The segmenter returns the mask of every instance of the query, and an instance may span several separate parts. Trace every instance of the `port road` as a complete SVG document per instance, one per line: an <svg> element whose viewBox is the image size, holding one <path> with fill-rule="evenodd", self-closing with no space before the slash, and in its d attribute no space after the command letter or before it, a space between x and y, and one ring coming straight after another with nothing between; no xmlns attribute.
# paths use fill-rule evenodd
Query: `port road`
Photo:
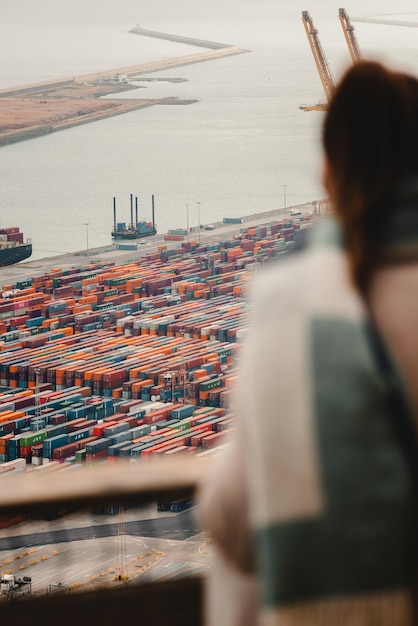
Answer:
<svg viewBox="0 0 418 626"><path fill-rule="evenodd" d="M210 545L205 537L201 536L192 541L181 541L125 536L123 558L121 558L120 543L118 537L91 540L45 546L33 549L29 552L0 552L0 559L3 559L1 569L12 573L17 577L30 576L32 580L32 593L42 595L48 592L53 593L60 589L68 592L80 586L85 590L116 583L119 573L127 574L130 583L138 583L152 580L186 576L199 571L203 572L210 567Z"/></svg>
<svg viewBox="0 0 418 626"><path fill-rule="evenodd" d="M98 538L117 536L119 531L119 522L111 523L101 523L74 525L68 526L64 518L53 525L48 524L47 530L33 532L31 525L27 525L27 531L13 535L13 528L9 530L9 534L0 538L0 551L14 549L19 549L23 546L40 546ZM192 510L191 509L178 513L171 513L163 515L156 514L153 518L124 521L126 535L146 537L158 537L168 539L182 540L190 538L201 531L198 526Z"/></svg>
<svg viewBox="0 0 418 626"><path fill-rule="evenodd" d="M68 592L78 587L93 589L101 585L114 584L122 568L129 578L130 583L189 575L198 571L203 572L210 566L210 545L205 535L198 526L193 509L189 509L180 513L156 513L152 506L142 510L129 510L124 515L124 527L121 535L120 516L114 516L120 521L113 523L101 523L102 516L107 520L109 516L82 514L65 516L56 520L26 522L15 529L6 529L0 532L0 573L12 573L17 577L32 576L32 593L37 594Z"/></svg>

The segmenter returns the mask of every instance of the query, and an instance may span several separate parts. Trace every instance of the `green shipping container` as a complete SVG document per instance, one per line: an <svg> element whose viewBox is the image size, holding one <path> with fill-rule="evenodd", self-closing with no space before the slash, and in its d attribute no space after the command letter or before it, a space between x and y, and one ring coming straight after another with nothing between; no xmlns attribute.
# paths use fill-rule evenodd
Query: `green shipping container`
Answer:
<svg viewBox="0 0 418 626"><path fill-rule="evenodd" d="M20 445L24 447L33 445L41 442L47 438L47 432L44 430L35 432L29 433L23 435L20 440Z"/></svg>
<svg viewBox="0 0 418 626"><path fill-rule="evenodd" d="M222 386L222 380L219 378L215 378L208 381L202 382L201 381L199 388L200 391L210 391L210 390L218 388Z"/></svg>

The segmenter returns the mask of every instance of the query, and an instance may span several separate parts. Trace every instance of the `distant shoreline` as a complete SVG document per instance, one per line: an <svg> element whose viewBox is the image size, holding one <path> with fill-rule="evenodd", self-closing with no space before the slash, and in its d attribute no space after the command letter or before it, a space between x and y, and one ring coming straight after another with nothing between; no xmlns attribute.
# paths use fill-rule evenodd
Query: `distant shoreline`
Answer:
<svg viewBox="0 0 418 626"><path fill-rule="evenodd" d="M174 97L155 99L140 98L127 100L118 98L117 94L134 88L128 80L147 74L244 53L249 51L238 47L176 36L137 28L130 31L135 34L173 40L185 44L202 46L210 49L194 54L72 77L19 86L0 90L0 147L14 143L31 139L146 107L164 104L176 105L191 104L198 100L180 100ZM115 96L110 99L102 99L110 95Z"/></svg>
<svg viewBox="0 0 418 626"><path fill-rule="evenodd" d="M162 104L169 105L182 105L197 102L197 100L181 101L171 98L166 98L162 99L145 101L141 100L137 100L121 101L121 105L108 110L89 113L82 116L74 117L70 116L65 120L55 123L47 124L39 126L31 126L2 135L0 129L0 147L50 134L63 130L112 117L143 108ZM0 99L0 117L1 115L1 101Z"/></svg>

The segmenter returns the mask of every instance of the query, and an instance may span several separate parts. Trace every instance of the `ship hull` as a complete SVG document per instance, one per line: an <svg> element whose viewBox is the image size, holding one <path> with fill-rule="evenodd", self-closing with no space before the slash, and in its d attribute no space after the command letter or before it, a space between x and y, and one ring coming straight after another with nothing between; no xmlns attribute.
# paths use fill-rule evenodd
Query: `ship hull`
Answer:
<svg viewBox="0 0 418 626"><path fill-rule="evenodd" d="M131 240L152 236L156 234L156 229L153 229L148 232L130 231L126 230L124 231L112 231L112 237L116 239Z"/></svg>
<svg viewBox="0 0 418 626"><path fill-rule="evenodd" d="M28 258L32 255L32 244L24 244L13 247L0 248L0 266L6 266L15 264Z"/></svg>

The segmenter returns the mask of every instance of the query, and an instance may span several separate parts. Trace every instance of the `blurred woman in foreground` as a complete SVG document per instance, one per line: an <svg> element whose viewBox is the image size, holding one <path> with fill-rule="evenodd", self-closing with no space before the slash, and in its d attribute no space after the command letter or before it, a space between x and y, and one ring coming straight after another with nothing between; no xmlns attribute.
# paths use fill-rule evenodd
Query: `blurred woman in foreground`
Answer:
<svg viewBox="0 0 418 626"><path fill-rule="evenodd" d="M215 563L210 575L207 602L207 623L212 625L255 624L289 626L408 626L413 623L411 587L417 562L415 554L414 501L415 426L418 419L418 123L418 80L408 75L390 71L374 62L362 62L349 69L336 89L323 126L324 182L336 214L313 229L306 249L260 272L252 287L253 322L242 353L241 373L236 395L239 418L230 443L202 492L203 520L215 542ZM378 327L389 354L389 376L383 372L372 329ZM401 408L408 424L399 427Z"/></svg>

